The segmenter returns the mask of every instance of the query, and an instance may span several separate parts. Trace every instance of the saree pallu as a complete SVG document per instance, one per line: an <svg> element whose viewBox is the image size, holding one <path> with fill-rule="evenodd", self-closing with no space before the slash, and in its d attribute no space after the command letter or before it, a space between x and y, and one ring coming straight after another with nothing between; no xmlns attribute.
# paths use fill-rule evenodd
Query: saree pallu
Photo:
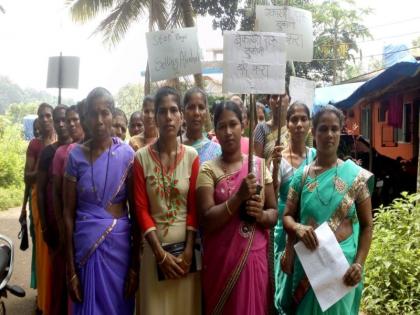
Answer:
<svg viewBox="0 0 420 315"><path fill-rule="evenodd" d="M221 148L219 144L214 142L210 140L206 137L201 138L203 139L198 140L191 145L197 152L199 156L200 164L218 157L221 155Z"/></svg>
<svg viewBox="0 0 420 315"><path fill-rule="evenodd" d="M202 271L205 310L205 314L254 315L260 315L267 314L271 300L270 296L272 292L270 287L268 257L267 258L269 236L268 231L256 225L251 225L241 221L238 212L221 229L208 234L204 233L203 244L203 273ZM247 164L245 160L242 167L238 172L229 175L229 179L223 177L216 182L214 194L215 204L223 203L229 198L230 182L234 183L233 195L237 192L243 179L248 173ZM256 158L257 163L261 164L261 160Z"/></svg>
<svg viewBox="0 0 420 315"><path fill-rule="evenodd" d="M33 221L34 224L35 240L36 274L36 280L38 296L37 299L37 307L46 315L50 315L51 299L51 288L52 274L51 272L52 268L48 245L44 242L38 205L37 188L35 184L32 188L31 197L31 202Z"/></svg>
<svg viewBox="0 0 420 315"><path fill-rule="evenodd" d="M306 225L317 226L327 221L332 230L336 231L343 219L347 218L352 220L353 233L339 244L350 265L353 263L357 252L360 227L358 222L355 203L359 203L370 197L370 192L372 188L373 175L349 160L320 174L316 180L308 176L303 187L300 199L300 222ZM296 305L296 314L327 314L334 315L343 314L358 315L363 286L362 281L344 297L323 313L312 289L304 283L308 284L303 268L296 255L294 265L292 289ZM298 203L303 170L301 168L292 181L287 200ZM323 201L328 200L332 196L331 201L325 206L320 200L318 194L320 194Z"/></svg>
<svg viewBox="0 0 420 315"><path fill-rule="evenodd" d="M281 185L279 189L278 208L278 222L274 229L274 264L275 290L274 303L276 308L280 314L286 313L287 307L290 303L292 296L292 278L281 270L280 261L280 257L282 256L286 243L286 233L283 227L283 216L290 185L297 170L311 163L314 159L316 155L316 150L307 146L306 157L298 168L293 168L288 161L283 158L281 162L280 169Z"/></svg>
<svg viewBox="0 0 420 315"><path fill-rule="evenodd" d="M134 309L134 299L124 299L124 286L130 263L130 225L128 217L115 218L102 207L92 204L79 201L78 205L74 236L75 256L76 265L82 288L83 303L73 303L73 314L132 314Z"/></svg>

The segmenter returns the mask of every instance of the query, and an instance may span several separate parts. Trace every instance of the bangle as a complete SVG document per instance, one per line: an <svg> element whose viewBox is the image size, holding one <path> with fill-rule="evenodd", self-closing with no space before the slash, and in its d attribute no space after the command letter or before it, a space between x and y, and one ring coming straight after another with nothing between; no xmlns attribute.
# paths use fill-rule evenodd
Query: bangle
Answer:
<svg viewBox="0 0 420 315"><path fill-rule="evenodd" d="M354 265L358 265L359 266L361 270L363 270L363 266L359 263L354 263Z"/></svg>
<svg viewBox="0 0 420 315"><path fill-rule="evenodd" d="M228 202L229 201L225 201L225 203L226 209L229 215L232 216L232 213L229 207Z"/></svg>
<svg viewBox="0 0 420 315"><path fill-rule="evenodd" d="M166 259L167 257L167 252L165 251L163 259L159 262L158 261L158 265L162 265Z"/></svg>
<svg viewBox="0 0 420 315"><path fill-rule="evenodd" d="M190 263L186 263L188 262L184 259L181 260L183 261L185 265L190 266L192 264L192 260Z"/></svg>
<svg viewBox="0 0 420 315"><path fill-rule="evenodd" d="M77 274L76 273L74 274L73 275L69 280L70 284L75 278L76 280Z"/></svg>

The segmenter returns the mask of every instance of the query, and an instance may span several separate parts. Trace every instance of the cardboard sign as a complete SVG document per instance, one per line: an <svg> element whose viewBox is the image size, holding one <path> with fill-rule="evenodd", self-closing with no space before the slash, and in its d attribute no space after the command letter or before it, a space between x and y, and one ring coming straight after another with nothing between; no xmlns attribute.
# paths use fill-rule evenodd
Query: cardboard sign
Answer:
<svg viewBox="0 0 420 315"><path fill-rule="evenodd" d="M79 74L80 58L75 56L55 56L49 58L48 67L47 84L47 88L70 88L77 89L79 81Z"/></svg>
<svg viewBox="0 0 420 315"><path fill-rule="evenodd" d="M250 94L281 94L285 92L286 56L285 49L285 44L286 38L284 34L273 33L249 32L224 32L223 83L223 92Z"/></svg>
<svg viewBox="0 0 420 315"><path fill-rule="evenodd" d="M262 6L258 5L256 8L256 30L266 32L277 32L287 34L286 43L287 59L293 61L310 62L313 58L313 36L312 13L309 11L298 8L286 6Z"/></svg>
<svg viewBox="0 0 420 315"><path fill-rule="evenodd" d="M165 31L151 32L146 33L146 38L148 53L148 58L151 81L157 81L176 78L180 76L192 74L201 73L202 69L201 62L201 51L199 46L196 28L184 28Z"/></svg>
<svg viewBox="0 0 420 315"><path fill-rule="evenodd" d="M291 98L291 103L298 101L303 102L312 111L315 93L315 82L313 81L302 78L291 76L289 84L289 90Z"/></svg>

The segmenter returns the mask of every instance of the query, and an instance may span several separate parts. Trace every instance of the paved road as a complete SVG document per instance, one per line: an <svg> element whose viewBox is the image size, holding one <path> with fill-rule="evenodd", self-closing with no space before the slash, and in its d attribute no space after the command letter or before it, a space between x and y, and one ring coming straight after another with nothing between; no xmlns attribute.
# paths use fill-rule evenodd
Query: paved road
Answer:
<svg viewBox="0 0 420 315"><path fill-rule="evenodd" d="M20 227L18 220L20 212L20 208L15 208L5 211L0 211L0 233L12 239L15 247L15 253L14 258L15 258L13 275L9 283L19 285L26 291L26 297L20 299L9 294L7 299L5 301L7 314L12 315L18 314L21 315L30 315L34 314L35 306L36 290L31 289L29 288L30 280L30 271L32 247L31 238L29 242L30 248L23 252L19 249L20 241L17 237Z"/></svg>

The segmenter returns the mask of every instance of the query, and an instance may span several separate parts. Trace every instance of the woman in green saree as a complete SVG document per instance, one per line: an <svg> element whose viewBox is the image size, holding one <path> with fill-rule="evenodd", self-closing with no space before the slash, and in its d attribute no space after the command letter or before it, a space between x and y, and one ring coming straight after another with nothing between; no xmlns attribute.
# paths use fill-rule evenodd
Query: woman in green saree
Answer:
<svg viewBox="0 0 420 315"><path fill-rule="evenodd" d="M292 312L298 314L358 314L363 284L362 285L363 266L369 251L372 235L372 211L370 192L368 187L373 185L373 175L360 167L350 160L344 161L337 158L337 150L340 139L340 133L344 119L343 113L332 106L325 106L314 116L312 129L317 145L317 158L307 166L298 170L295 175L290 186L283 221L288 237L285 254L282 260L282 268L288 272L293 271L292 293L294 308ZM290 246L295 238L302 241L308 249L315 250L319 244L314 229L326 221L334 233L350 265L343 278L344 284L354 287L348 294L323 313L321 309L297 256L292 260L293 250Z"/></svg>
<svg viewBox="0 0 420 315"><path fill-rule="evenodd" d="M275 146L273 154L273 174L278 174L278 178L275 182L279 185L278 211L279 215L277 224L274 229L273 247L274 249L274 265L275 295L274 300L275 306L280 314L287 313L290 306L291 294L292 277L282 271L280 267L280 259L285 248L286 238L286 234L283 227L283 214L290 185L297 170L309 164L314 160L316 153L316 149L306 146L305 141L310 128L310 110L306 105L300 102L295 102L287 109L286 120L286 125L289 135L289 142L285 147ZM277 187L273 187L277 191Z"/></svg>

